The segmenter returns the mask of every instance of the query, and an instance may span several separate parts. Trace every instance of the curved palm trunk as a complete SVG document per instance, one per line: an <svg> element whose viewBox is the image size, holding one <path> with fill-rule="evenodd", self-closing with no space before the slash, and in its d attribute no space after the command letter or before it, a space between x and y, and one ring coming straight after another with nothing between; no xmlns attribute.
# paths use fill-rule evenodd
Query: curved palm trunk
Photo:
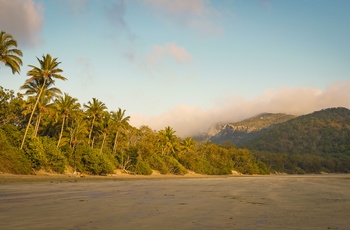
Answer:
<svg viewBox="0 0 350 230"><path fill-rule="evenodd" d="M100 152L101 154L105 143L105 142L107 134L105 133L103 133L103 141L101 147Z"/></svg>
<svg viewBox="0 0 350 230"><path fill-rule="evenodd" d="M119 132L117 131L115 136L113 149L113 153L116 153L117 141L118 136Z"/></svg>
<svg viewBox="0 0 350 230"><path fill-rule="evenodd" d="M29 120L27 125L23 139L21 145L20 149L23 149L24 144L29 128L31 122L36 108L39 102L41 95L46 84L46 78L45 76L43 84L40 90L40 92L38 96L35 104L33 109Z"/></svg>
<svg viewBox="0 0 350 230"><path fill-rule="evenodd" d="M95 137L93 137L91 144L91 148L94 148L94 143Z"/></svg>
<svg viewBox="0 0 350 230"><path fill-rule="evenodd" d="M57 145L57 147L59 147L63 133L64 126L65 122L65 116L63 116L62 124L59 138Z"/></svg>
<svg viewBox="0 0 350 230"><path fill-rule="evenodd" d="M36 123L34 131L34 135L36 138L38 131L38 130L41 120L41 115L40 111L36 122Z"/></svg>
<svg viewBox="0 0 350 230"><path fill-rule="evenodd" d="M88 144L90 145L92 134L94 124L95 120L95 116L93 116L93 119L90 131L89 136L89 143Z"/></svg>

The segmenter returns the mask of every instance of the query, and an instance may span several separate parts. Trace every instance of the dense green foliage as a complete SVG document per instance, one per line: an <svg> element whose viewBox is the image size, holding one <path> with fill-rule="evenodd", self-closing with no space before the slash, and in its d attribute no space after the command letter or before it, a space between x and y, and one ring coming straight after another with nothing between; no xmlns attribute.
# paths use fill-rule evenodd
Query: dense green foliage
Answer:
<svg viewBox="0 0 350 230"><path fill-rule="evenodd" d="M246 174L268 174L270 170L278 172L298 173L319 172L348 172L350 167L350 111L343 108L325 110L285 122L292 118L288 115L280 114L261 117L257 120L248 120L243 122L254 122L257 130L279 123L247 144L246 147L254 150L254 155L249 149L238 149L231 145L221 146L211 143L202 143L190 138L182 139L177 136L175 130L168 126L157 132L146 126L135 128L129 124L129 116L125 116L125 110L109 111L104 103L95 98L81 106L77 99L61 92L56 86L55 80L67 80L60 74L64 71L59 68L60 62L48 54L42 56L42 60L38 58L39 66L29 65L30 69L27 73L28 78L20 89L26 91L22 94L0 87L0 172L27 174L40 170L62 173L68 170L98 175L113 173L118 169L127 173L149 175L155 170L163 174L185 175L190 170L197 173L213 175L231 174L233 170ZM0 31L0 60L15 73L20 71L22 51L16 49L17 43L11 35ZM236 123L240 126L244 123Z"/></svg>
<svg viewBox="0 0 350 230"><path fill-rule="evenodd" d="M77 99L66 94L62 96L56 88L50 92L51 87L46 87L42 94L45 100L37 100L31 96L25 100L23 95L19 94L15 95L13 91L0 88L0 132L1 137L0 148L0 171L14 173L32 173L39 169L59 173L63 173L68 170L98 175L114 173L117 168L127 173L149 175L155 170L163 174L185 175L190 170L197 173L213 175L224 174L231 174L233 170L248 174L268 174L267 167L256 159L250 151L237 149L233 147L223 147L210 143L201 143L190 138L182 139L177 136L171 126L157 132L152 130L148 126L143 126L138 129L129 125L129 116L125 116L125 110L121 110L108 112L105 104L95 99L84 106L84 111ZM34 92L39 92L41 86L39 81L29 87L24 87L30 95L39 96ZM27 130L27 125L35 102L39 102ZM26 139L23 143L23 149L20 148L25 130L27 131Z"/></svg>
<svg viewBox="0 0 350 230"><path fill-rule="evenodd" d="M350 110L343 108L332 108L323 110L299 117L277 125L246 144L246 147L254 151L256 157L266 163L272 171L295 173L317 173L322 171L327 172L350 172Z"/></svg>
<svg viewBox="0 0 350 230"><path fill-rule="evenodd" d="M9 139L6 131L0 129L0 172L5 172L17 174L28 174L32 173L30 162L26 156L25 155L23 151L16 147L14 147Z"/></svg>

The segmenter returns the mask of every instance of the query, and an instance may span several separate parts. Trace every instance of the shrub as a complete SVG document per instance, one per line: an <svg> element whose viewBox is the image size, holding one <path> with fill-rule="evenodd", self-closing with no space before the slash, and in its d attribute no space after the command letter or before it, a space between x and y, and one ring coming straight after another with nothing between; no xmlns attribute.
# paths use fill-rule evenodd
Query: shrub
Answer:
<svg viewBox="0 0 350 230"><path fill-rule="evenodd" d="M92 149L91 147L84 145L77 147L76 152L76 157L81 159L81 161L76 161L77 163L77 168L81 171L94 174L95 175L101 175L109 173L113 173L113 172L115 168L114 166L104 154L100 154L99 150L95 149Z"/></svg>
<svg viewBox="0 0 350 230"><path fill-rule="evenodd" d="M165 156L163 157L169 172L173 174L180 175L184 175L184 174L188 173L187 169L177 161L174 157L169 156Z"/></svg>
<svg viewBox="0 0 350 230"><path fill-rule="evenodd" d="M23 134L19 131L17 127L13 125L7 124L2 127L3 132L6 134L7 140L11 145L15 147L19 147L21 145L22 137L23 139Z"/></svg>
<svg viewBox="0 0 350 230"><path fill-rule="evenodd" d="M32 133L27 136L26 143L23 149L28 159L31 163L31 167L36 170L39 170L47 164L47 159L45 154L45 150L40 139L37 137L35 137Z"/></svg>
<svg viewBox="0 0 350 230"><path fill-rule="evenodd" d="M221 175L230 174L232 173L233 163L230 155L228 150L224 148L217 145L211 143L207 143L202 145L199 150L201 152L201 156L200 157L204 158L206 162L210 163L208 164L204 164L206 174L215 175Z"/></svg>
<svg viewBox="0 0 350 230"><path fill-rule="evenodd" d="M56 147L56 142L46 137L42 137L44 138L41 138L47 160L47 168L59 173L64 173L64 172L67 162L66 158L59 148Z"/></svg>
<svg viewBox="0 0 350 230"><path fill-rule="evenodd" d="M157 154L153 154L149 159L149 162L148 162L151 168L157 170L162 174L165 174L170 173L169 168L168 170L167 164L166 164L161 156Z"/></svg>
<svg viewBox="0 0 350 230"><path fill-rule="evenodd" d="M7 135L5 131L0 129L0 171L3 172L17 174L28 174L32 173L31 164L29 160L25 157L24 151L21 150L17 147L12 146L7 137Z"/></svg>
<svg viewBox="0 0 350 230"><path fill-rule="evenodd" d="M230 149L230 151L232 155L232 159L234 164L234 168L238 171L244 174L268 174L269 170L265 163L255 158L255 157L250 150L246 149Z"/></svg>
<svg viewBox="0 0 350 230"><path fill-rule="evenodd" d="M150 166L147 162L143 160L141 156L138 156L137 158L137 162L135 168L135 173L137 174L144 175L148 175L152 174L152 170Z"/></svg>

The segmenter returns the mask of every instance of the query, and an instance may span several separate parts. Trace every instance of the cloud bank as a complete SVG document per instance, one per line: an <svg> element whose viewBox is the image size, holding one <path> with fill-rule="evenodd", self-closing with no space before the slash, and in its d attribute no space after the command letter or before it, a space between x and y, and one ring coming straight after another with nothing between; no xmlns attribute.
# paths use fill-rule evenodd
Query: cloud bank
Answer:
<svg viewBox="0 0 350 230"><path fill-rule="evenodd" d="M301 115L313 112L319 110L332 107L350 107L350 81L344 81L331 84L324 90L313 88L299 88L287 87L276 89L270 89L260 96L250 100L245 99L237 96L233 96L220 100L219 106L213 108L208 110L204 110L200 108L184 105L175 107L172 110L155 117L146 117L139 115L131 115L131 124L137 127L143 125L147 125L156 130L164 129L164 127L169 126L173 127L176 131L177 135L184 137L194 135L207 130L212 123L219 122L232 122L239 121L264 112L280 113L284 113L296 115Z"/></svg>
<svg viewBox="0 0 350 230"><path fill-rule="evenodd" d="M40 3L36 3L32 0L22 1L24 0L0 0L0 28L4 31L13 35L18 42L19 47L24 46L34 46L38 45L41 41L40 37L44 18L43 15L43 9Z"/></svg>

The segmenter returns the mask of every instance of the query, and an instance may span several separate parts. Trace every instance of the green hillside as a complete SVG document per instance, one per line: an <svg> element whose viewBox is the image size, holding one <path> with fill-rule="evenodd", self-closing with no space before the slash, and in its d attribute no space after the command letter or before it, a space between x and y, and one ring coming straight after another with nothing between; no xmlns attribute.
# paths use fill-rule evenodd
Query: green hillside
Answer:
<svg viewBox="0 0 350 230"><path fill-rule="evenodd" d="M254 140L247 144L248 147L257 150L293 154L305 154L309 153L314 154L325 154L344 153L350 155L350 110L343 108L331 108L293 119L275 126L266 132L256 137Z"/></svg>
<svg viewBox="0 0 350 230"><path fill-rule="evenodd" d="M289 169L298 170L308 172L326 171L337 172L350 172L350 110L343 108L330 108L299 117L277 125L245 144L245 147L255 151L260 159L269 164L274 169L285 171L284 167L281 162L277 168L278 163L274 162L283 155L284 159L279 159L279 161L283 161L298 168L292 167ZM278 156L272 154L280 154Z"/></svg>

